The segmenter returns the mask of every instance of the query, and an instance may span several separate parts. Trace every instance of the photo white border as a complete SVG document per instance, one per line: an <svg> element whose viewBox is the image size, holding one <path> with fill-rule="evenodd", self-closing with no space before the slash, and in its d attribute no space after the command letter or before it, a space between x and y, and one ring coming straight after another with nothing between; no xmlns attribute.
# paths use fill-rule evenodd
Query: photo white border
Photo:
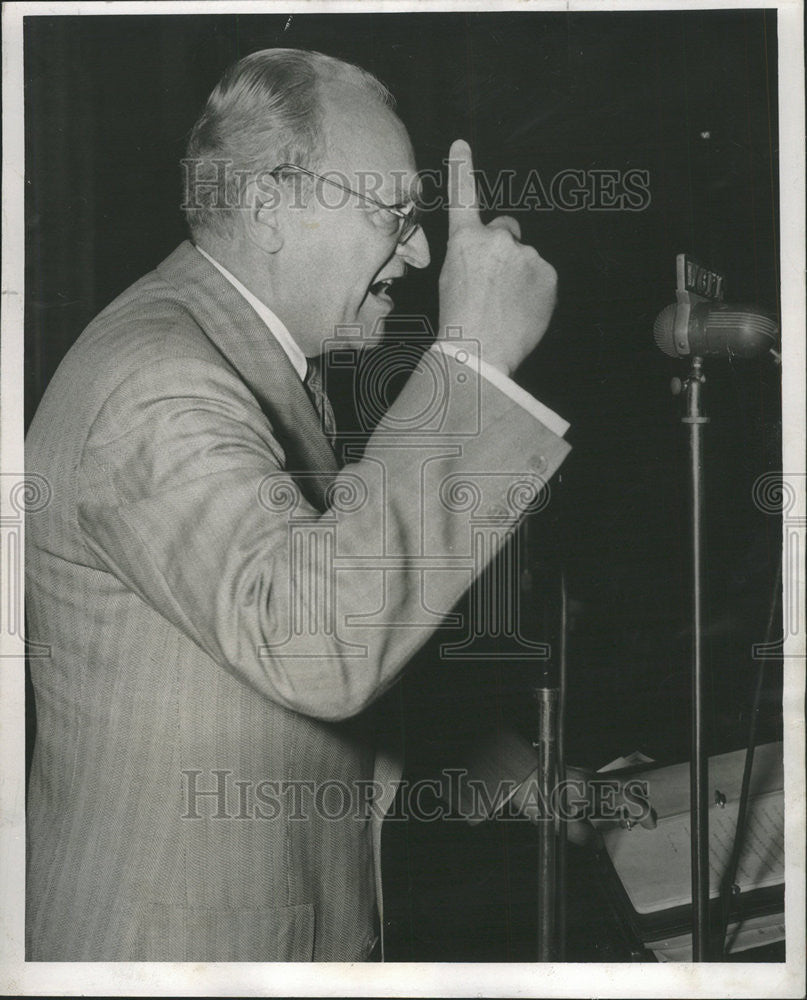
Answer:
<svg viewBox="0 0 807 1000"><path fill-rule="evenodd" d="M804 619L800 618L801 634L786 637L784 715L787 887L784 912L788 931L786 963L644 964L351 964L305 965L274 963L200 964L166 963L25 963L24 958L24 768L25 750L23 649L21 638L0 633L0 759L5 763L0 780L0 884L4 893L0 921L0 988L8 995L88 995L353 996L620 997L802 997L805 992L805 838ZM789 522L801 524L796 578L784 582L796 592L803 617L805 589L805 206L803 1L794 0L742 3L717 0L684 3L523 0L519 2L398 2L394 0L292 0L288 2L189 2L7 3L3 5L3 92L2 339L0 343L0 467L5 474L23 474L24 127L23 114L22 18L39 15L248 14L526 11L563 12L774 8L778 9L780 247L782 328L783 456L785 474L801 485Z"/></svg>

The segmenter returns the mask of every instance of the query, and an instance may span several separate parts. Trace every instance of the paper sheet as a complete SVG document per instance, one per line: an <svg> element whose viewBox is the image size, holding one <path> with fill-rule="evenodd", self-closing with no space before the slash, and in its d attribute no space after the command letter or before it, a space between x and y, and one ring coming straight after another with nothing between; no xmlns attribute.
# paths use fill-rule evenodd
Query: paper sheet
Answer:
<svg viewBox="0 0 807 1000"><path fill-rule="evenodd" d="M635 826L630 832L616 828L605 833L604 840L615 869L636 911L645 914L689 904L691 900L690 854L690 816L688 812L660 818L655 831ZM742 855L735 880L742 891L780 884L784 881L784 798L781 790L751 798ZM738 812L738 804L735 800L722 807L713 804L709 811L710 866L710 896L716 897L729 859Z"/></svg>

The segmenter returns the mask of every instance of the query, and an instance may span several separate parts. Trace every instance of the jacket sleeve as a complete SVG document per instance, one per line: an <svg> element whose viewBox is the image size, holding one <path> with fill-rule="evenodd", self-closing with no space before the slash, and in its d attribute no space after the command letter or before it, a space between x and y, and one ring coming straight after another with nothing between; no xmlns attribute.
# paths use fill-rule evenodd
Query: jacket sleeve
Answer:
<svg viewBox="0 0 807 1000"><path fill-rule="evenodd" d="M329 490L330 506L323 514L309 505L285 466L284 452L254 397L233 371L210 360L169 358L133 373L112 392L92 425L76 475L78 517L91 557L185 634L216 662L279 704L314 717L335 720L355 715L382 693L492 557L570 449L566 443L462 361L448 358L440 385L432 372L415 371L379 425L359 461L344 467Z"/></svg>

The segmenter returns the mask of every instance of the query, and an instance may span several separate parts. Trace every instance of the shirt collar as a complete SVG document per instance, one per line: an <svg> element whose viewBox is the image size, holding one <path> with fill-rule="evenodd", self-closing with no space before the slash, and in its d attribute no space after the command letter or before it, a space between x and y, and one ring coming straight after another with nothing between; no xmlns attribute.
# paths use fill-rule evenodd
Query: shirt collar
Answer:
<svg viewBox="0 0 807 1000"><path fill-rule="evenodd" d="M222 265L203 249L199 246L195 245L198 252L217 268L220 272L251 306L276 339L283 349L303 382L307 373L308 363L306 357L292 337L285 325L273 311L261 301Z"/></svg>

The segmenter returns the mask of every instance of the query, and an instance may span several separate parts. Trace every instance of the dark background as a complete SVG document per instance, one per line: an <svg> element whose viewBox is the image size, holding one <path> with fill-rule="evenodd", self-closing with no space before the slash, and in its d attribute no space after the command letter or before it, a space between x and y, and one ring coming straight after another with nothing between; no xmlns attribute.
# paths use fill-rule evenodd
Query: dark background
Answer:
<svg viewBox="0 0 807 1000"><path fill-rule="evenodd" d="M686 368L658 352L652 337L653 318L675 295L675 254L685 251L727 276L727 299L778 310L778 272L776 11L560 14L556 13L38 17L25 18L26 182L26 416L29 421L54 369L88 321L129 284L156 265L184 238L178 165L192 124L225 66L251 51L277 45L313 48L360 64L379 76L395 94L422 168L440 169L452 138L468 138L478 167L491 178L501 169L515 170L521 182L535 168L547 186L558 170L649 170L650 204L644 211L534 211L517 213L525 237L558 269L559 306L544 342L517 375L520 382L569 420L573 451L532 534L533 569L548 596L563 566L572 601L567 732L569 760L594 767L636 747L666 762L688 758L688 686L686 438L668 383ZM715 360L707 366L708 632L710 751L744 746L753 670L749 647L764 638L781 537L778 521L754 508L750 490L758 475L781 468L781 399L778 373L772 364ZM534 926L532 863L535 832L503 819L471 830L397 823L386 833L392 958L530 959ZM435 263L398 292L398 312L437 315L436 282L446 242L446 213L439 209L424 220ZM780 671L769 668L761 712L763 740L780 736ZM576 957L610 958L594 923L580 917ZM573 852L572 892L586 899L592 887L575 881L588 863ZM539 596L534 616L544 619L553 600Z"/></svg>

